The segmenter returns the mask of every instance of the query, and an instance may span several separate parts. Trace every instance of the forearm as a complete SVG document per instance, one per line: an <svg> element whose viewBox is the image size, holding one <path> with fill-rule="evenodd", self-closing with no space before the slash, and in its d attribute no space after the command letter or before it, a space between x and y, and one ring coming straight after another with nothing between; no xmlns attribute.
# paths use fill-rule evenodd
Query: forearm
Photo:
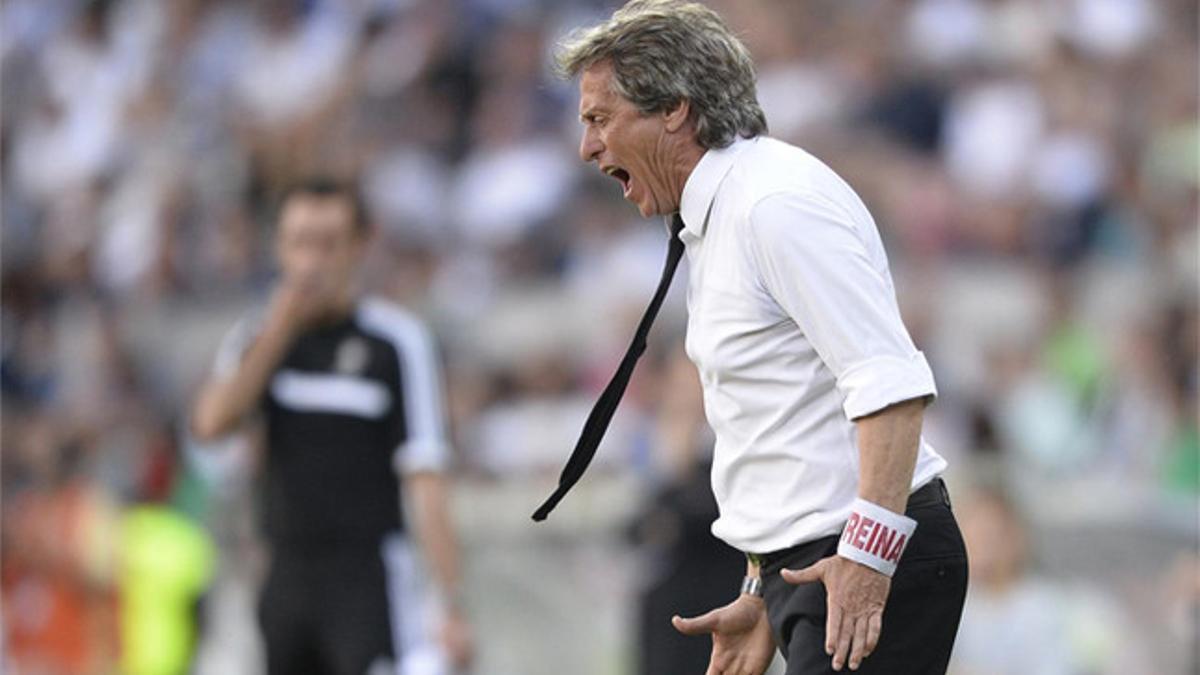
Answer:
<svg viewBox="0 0 1200 675"><path fill-rule="evenodd" d="M452 603L458 599L461 578L459 550L449 512L446 480L441 476L432 472L412 475L407 479L415 512L413 519L416 529L417 540L436 583L445 598Z"/></svg>
<svg viewBox="0 0 1200 675"><path fill-rule="evenodd" d="M198 440L211 440L229 433L254 408L264 392L271 374L282 360L292 340L291 332L280 326L268 326L250 346L235 372L229 377L208 382L201 391L196 401L191 419L191 431Z"/></svg>
<svg viewBox="0 0 1200 675"><path fill-rule="evenodd" d="M856 420L858 444L860 454L859 497L896 513L904 513L917 457L925 399L912 399L888 407L880 411Z"/></svg>

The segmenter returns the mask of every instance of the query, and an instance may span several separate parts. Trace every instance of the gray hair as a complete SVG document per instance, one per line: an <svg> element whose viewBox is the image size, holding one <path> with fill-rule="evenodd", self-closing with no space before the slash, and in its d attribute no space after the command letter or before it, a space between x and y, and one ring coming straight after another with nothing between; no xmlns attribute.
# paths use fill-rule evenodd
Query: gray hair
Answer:
<svg viewBox="0 0 1200 675"><path fill-rule="evenodd" d="M644 114L672 109L683 100L688 101L699 144L706 149L727 147L739 136L751 138L767 132L766 118L757 100L754 66L748 50L714 11L696 2L673 0L632 0L601 24L574 32L560 43L555 57L559 74L567 79L600 62L612 63L614 92L633 102Z"/></svg>

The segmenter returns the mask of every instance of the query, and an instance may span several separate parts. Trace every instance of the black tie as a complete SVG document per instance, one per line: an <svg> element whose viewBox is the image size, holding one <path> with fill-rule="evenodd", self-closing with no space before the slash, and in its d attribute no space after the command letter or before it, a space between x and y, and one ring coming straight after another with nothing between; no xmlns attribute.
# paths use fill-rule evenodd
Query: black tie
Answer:
<svg viewBox="0 0 1200 675"><path fill-rule="evenodd" d="M615 374L590 412L577 443L560 476L557 490L532 514L535 521L543 521L566 494L578 481L593 458L630 379L634 366L646 349L646 338L664 299L684 250L684 245L678 236L683 227L683 222L679 214L675 214L671 222L668 254L659 284L638 326L633 339Z"/></svg>

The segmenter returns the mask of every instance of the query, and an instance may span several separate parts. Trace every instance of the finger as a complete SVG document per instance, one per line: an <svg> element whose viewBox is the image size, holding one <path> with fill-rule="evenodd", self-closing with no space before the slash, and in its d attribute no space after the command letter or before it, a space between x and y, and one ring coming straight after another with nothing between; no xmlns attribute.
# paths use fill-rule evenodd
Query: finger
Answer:
<svg viewBox="0 0 1200 675"><path fill-rule="evenodd" d="M841 625L834 655L832 660L833 670L840 670L846 663L850 651L851 641L853 636L855 620L852 616L844 615Z"/></svg>
<svg viewBox="0 0 1200 675"><path fill-rule="evenodd" d="M878 643L881 632L882 624L882 612L875 612L869 617L866 637L864 658L873 652Z"/></svg>
<svg viewBox="0 0 1200 675"><path fill-rule="evenodd" d="M834 654L841 628L842 614L840 607L836 605L830 604L828 608L827 617L826 629L825 650L828 656Z"/></svg>
<svg viewBox="0 0 1200 675"><path fill-rule="evenodd" d="M810 583L824 580L824 560L823 560L800 570L783 569L780 573L782 577L787 583L794 584Z"/></svg>
<svg viewBox="0 0 1200 675"><path fill-rule="evenodd" d="M726 675L730 672L726 657L719 655L716 651L715 645L714 648L706 674L707 675Z"/></svg>
<svg viewBox="0 0 1200 675"><path fill-rule="evenodd" d="M714 645L710 661L709 668L714 675L728 675L732 670L731 662L732 657L728 651L718 652L714 639Z"/></svg>
<svg viewBox="0 0 1200 675"><path fill-rule="evenodd" d="M768 666L757 665L750 659L746 658L739 663L735 672L739 675L764 675Z"/></svg>
<svg viewBox="0 0 1200 675"><path fill-rule="evenodd" d="M867 647L867 640L869 617L865 617L857 619L855 622L848 665L851 670L857 670L863 659L868 655L870 650Z"/></svg>
<svg viewBox="0 0 1200 675"><path fill-rule="evenodd" d="M672 623L676 630L686 635L703 635L715 632L719 623L719 610L713 610L699 617L689 618L683 618L677 615L672 618Z"/></svg>

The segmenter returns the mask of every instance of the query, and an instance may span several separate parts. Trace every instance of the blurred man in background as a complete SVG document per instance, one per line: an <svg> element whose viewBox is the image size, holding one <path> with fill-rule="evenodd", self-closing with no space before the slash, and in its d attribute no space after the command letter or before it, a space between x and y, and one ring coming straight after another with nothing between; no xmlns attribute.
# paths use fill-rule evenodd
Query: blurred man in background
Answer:
<svg viewBox="0 0 1200 675"><path fill-rule="evenodd" d="M228 335L217 356L214 374L196 399L191 429L199 440L214 440L236 430L255 413L260 413L265 434L264 495L265 536L271 548L270 571L261 595L259 616L265 640L269 674L326 673L338 675L391 672L416 675L447 673L450 666L465 667L470 655L468 629L460 607L458 550L447 513L444 471L450 458L443 418L439 366L431 338L422 324L397 306L359 295L355 276L368 240L368 218L353 187L317 178L292 187L281 200L275 237L282 277L262 317L245 319ZM435 576L441 599L440 645L428 624L435 610L408 537L410 527Z"/></svg>
<svg viewBox="0 0 1200 675"><path fill-rule="evenodd" d="M20 490L4 514L2 583L5 632L4 667L36 674L84 675L101 671L117 652L117 590L112 578L112 552L105 534L116 530L119 515L113 502L81 470L79 446L54 447L47 420L34 417L15 425L23 436L29 472L23 481L33 487Z"/></svg>
<svg viewBox="0 0 1200 675"><path fill-rule="evenodd" d="M963 531L972 562L972 578L952 667L956 675L1046 675L1084 673L1103 675L1144 672L1145 654L1124 613L1110 600L1107 589L1081 589L1071 584L1048 578L1037 569L1029 527L1017 504L1001 489L980 485L960 511Z"/></svg>
<svg viewBox="0 0 1200 675"><path fill-rule="evenodd" d="M126 675L175 675L191 672L204 614L202 609L216 566L216 549L209 531L188 507L205 500L198 492L203 490L179 460L178 451L173 442L173 429L167 427L158 434L144 464L144 472L139 481L137 499L123 511L117 548L121 553L116 573L120 606L120 672Z"/></svg>
<svg viewBox="0 0 1200 675"><path fill-rule="evenodd" d="M1068 640L1063 600L1056 588L1029 578L1026 568L1029 546L1027 534L1012 503L1003 494L979 491L963 511L963 529L972 559L972 592L963 613L970 618L961 632L955 658L956 669L964 673L1072 673L1072 646Z"/></svg>

